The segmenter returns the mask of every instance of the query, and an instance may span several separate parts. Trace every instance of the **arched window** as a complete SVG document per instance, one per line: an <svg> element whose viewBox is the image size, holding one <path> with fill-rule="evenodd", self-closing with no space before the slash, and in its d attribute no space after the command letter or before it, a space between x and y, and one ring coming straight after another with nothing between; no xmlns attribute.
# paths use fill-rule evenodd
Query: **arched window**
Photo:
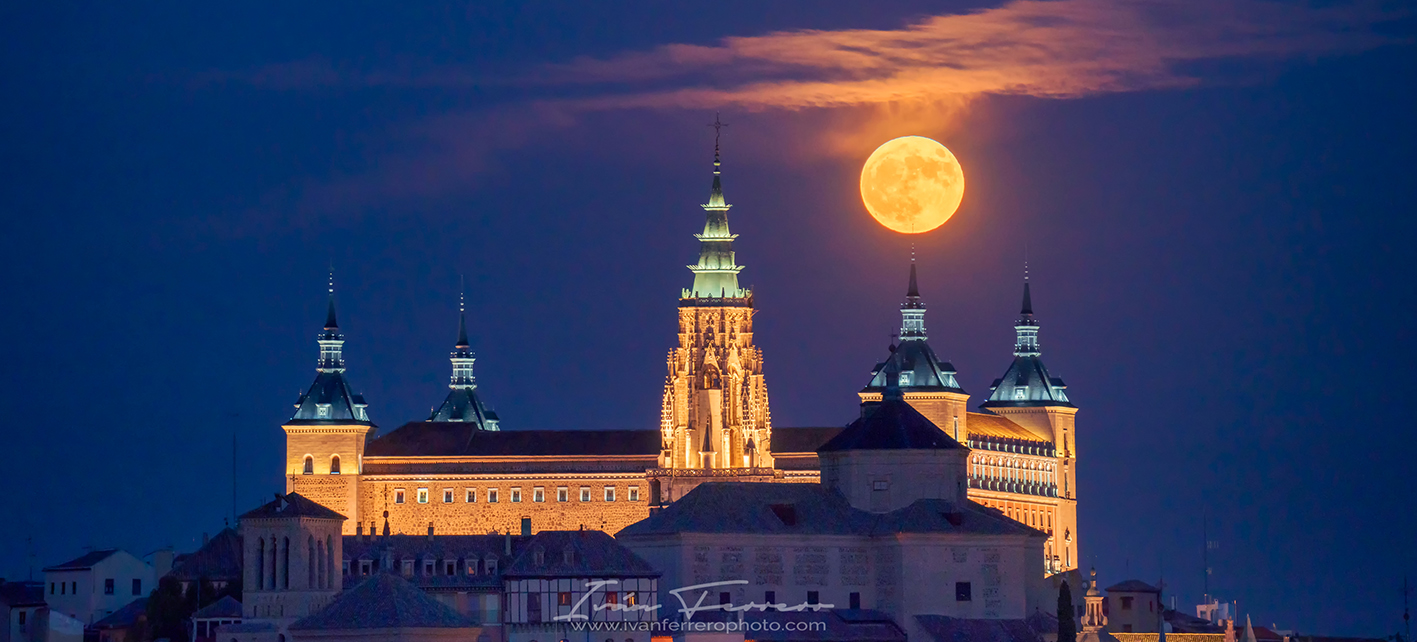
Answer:
<svg viewBox="0 0 1417 642"><path fill-rule="evenodd" d="M331 536L327 536L325 543L325 552L326 560L325 569L324 588L329 589L333 588L334 558L333 540Z"/></svg>
<svg viewBox="0 0 1417 642"><path fill-rule="evenodd" d="M307 544L308 549L307 558L307 588L316 588L316 571L314 562L316 558L316 550L315 543L313 536L309 536Z"/></svg>
<svg viewBox="0 0 1417 642"><path fill-rule="evenodd" d="M341 473L340 463L340 459L338 455L334 455L331 459L330 470L330 474L337 475Z"/></svg>
<svg viewBox="0 0 1417 642"><path fill-rule="evenodd" d="M313 462L313 457L308 455L304 459L303 474L310 475L314 473Z"/></svg>
<svg viewBox="0 0 1417 642"><path fill-rule="evenodd" d="M255 583L258 588L263 588L265 585L265 542L264 538L259 538L257 545L257 565Z"/></svg>
<svg viewBox="0 0 1417 642"><path fill-rule="evenodd" d="M325 549L325 545L322 540L318 545L317 553L311 560L312 568L316 568L317 578L317 583L314 588L325 588L326 568Z"/></svg>
<svg viewBox="0 0 1417 642"><path fill-rule="evenodd" d="M281 565L281 587L288 590L290 586L290 570L289 566L290 560L290 542L288 537L283 538Z"/></svg>

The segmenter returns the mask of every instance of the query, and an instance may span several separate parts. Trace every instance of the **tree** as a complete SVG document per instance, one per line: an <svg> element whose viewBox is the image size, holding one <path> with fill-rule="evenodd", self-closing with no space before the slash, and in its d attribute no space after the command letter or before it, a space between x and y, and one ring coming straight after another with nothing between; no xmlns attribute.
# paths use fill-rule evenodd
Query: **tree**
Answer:
<svg viewBox="0 0 1417 642"><path fill-rule="evenodd" d="M1060 585L1057 607L1058 629L1058 642L1076 642L1076 626L1074 616L1075 610L1068 581L1063 580Z"/></svg>

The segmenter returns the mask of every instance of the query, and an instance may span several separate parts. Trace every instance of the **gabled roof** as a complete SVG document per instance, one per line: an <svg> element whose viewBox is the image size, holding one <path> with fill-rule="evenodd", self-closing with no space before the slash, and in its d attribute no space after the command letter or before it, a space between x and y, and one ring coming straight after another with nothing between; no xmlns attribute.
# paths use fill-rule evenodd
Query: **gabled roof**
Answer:
<svg viewBox="0 0 1417 642"><path fill-rule="evenodd" d="M438 601L403 578L387 573L378 573L342 593L325 608L290 625L289 630L323 631L416 628L467 628L478 626L471 620Z"/></svg>
<svg viewBox="0 0 1417 642"><path fill-rule="evenodd" d="M844 430L817 449L818 453L851 450L953 449L965 448L902 399L890 393L889 387L884 399L878 402L862 402L861 416L847 426Z"/></svg>
<svg viewBox="0 0 1417 642"><path fill-rule="evenodd" d="M367 418L366 403L362 395L354 393L342 371L323 371L318 373L310 388L297 400L295 413L286 424L293 425L374 425ZM328 405L329 409L323 416L320 412L320 407Z"/></svg>
<svg viewBox="0 0 1417 642"><path fill-rule="evenodd" d="M276 498L270 502L241 515L239 519L305 518L346 520L344 516L297 493L292 492L284 495L276 494Z"/></svg>
<svg viewBox="0 0 1417 642"><path fill-rule="evenodd" d="M501 571L504 576L515 577L619 577L632 576L655 577L661 575L654 567L603 531L542 531L533 536L510 566ZM541 561L537 562L539 550Z"/></svg>
<svg viewBox="0 0 1417 642"><path fill-rule="evenodd" d="M605 455L609 456L634 455L658 457L662 445L659 430L513 430L491 431L480 430L473 424L462 422L411 422L369 443L365 453L365 457L396 456L590 456Z"/></svg>
<svg viewBox="0 0 1417 642"><path fill-rule="evenodd" d="M242 604L232 596L227 595L192 614L191 619L217 619L242 618Z"/></svg>
<svg viewBox="0 0 1417 642"><path fill-rule="evenodd" d="M235 529L227 527L210 539L199 549L191 554L184 556L168 575L180 581L188 581L229 579L233 580L242 577L242 544L240 536Z"/></svg>
<svg viewBox="0 0 1417 642"><path fill-rule="evenodd" d="M70 561L57 565L44 568L44 572L53 571L84 570L91 569L94 565L110 557L119 552L119 549L105 549L92 551Z"/></svg>
<svg viewBox="0 0 1417 642"><path fill-rule="evenodd" d="M887 371L893 370L899 378L898 382L902 392L964 392L956 380L956 369L951 363L939 360L926 339L912 339L902 341L892 348L886 360L877 364L872 371L870 380L862 392L879 392L887 388Z"/></svg>
<svg viewBox="0 0 1417 642"><path fill-rule="evenodd" d="M812 535L827 534L872 536L898 533L939 533L950 532L999 535L1020 535L1045 538L1046 534L1018 523L999 512L969 501L956 505L944 500L923 499L889 513L875 514L852 507L840 493L819 484L797 484L737 482L717 482L698 486L680 499L617 533L616 538L687 533Z"/></svg>
<svg viewBox="0 0 1417 642"><path fill-rule="evenodd" d="M1130 592L1161 593L1160 589L1139 580L1131 579L1116 584L1107 588L1106 591L1111 592Z"/></svg>
<svg viewBox="0 0 1417 642"><path fill-rule="evenodd" d="M147 597L141 597L134 600L93 624L94 629L119 629L130 628L146 617Z"/></svg>

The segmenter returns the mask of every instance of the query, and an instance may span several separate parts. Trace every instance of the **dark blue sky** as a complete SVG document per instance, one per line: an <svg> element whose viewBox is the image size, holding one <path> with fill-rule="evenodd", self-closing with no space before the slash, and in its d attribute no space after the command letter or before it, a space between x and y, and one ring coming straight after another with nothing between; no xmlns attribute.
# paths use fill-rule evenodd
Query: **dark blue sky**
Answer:
<svg viewBox="0 0 1417 642"><path fill-rule="evenodd" d="M1414 286L1410 275L1417 195L1417 66L1410 15L1386 16L1372 6L1229 10L1208 2L1181 13L1166 2L1097 44L1076 36L1118 16L1101 0L993 5L761 3L488 3L390 8L370 5L0 7L0 234L3 349L0 576L23 576L31 536L39 567L99 546L190 548L231 513L233 433L240 444L235 483L242 511L282 486L283 421L313 373L327 267L333 261L350 375L383 431L420 418L445 395L460 275L465 275L479 383L508 428L654 428L679 289L688 285L709 181L713 111L725 112L725 184L744 282L754 287L775 426L840 425L855 416L857 391L898 326L910 240L870 222L860 202L856 175L872 147L898 134L933 135L959 156L968 185L963 207L947 225L916 240L931 341L978 403L1009 362L1026 243L1045 359L1079 406L1081 553L1106 582L1161 575L1186 610L1201 595L1201 514L1213 525L1212 590L1261 622L1308 632L1386 634L1397 630L1403 573L1416 574L1412 419ZM804 30L887 48L858 30L898 30L976 8L1003 23L1043 6L1076 29L1018 35L1052 55L1001 60L996 49L945 50L942 60L839 65L810 42L764 58L748 51L780 37L721 45L721 38ZM1209 34L1206 7L1253 28L1285 15L1282 29ZM896 103L872 93L881 78L917 97ZM802 102L803 78L829 87Z"/></svg>

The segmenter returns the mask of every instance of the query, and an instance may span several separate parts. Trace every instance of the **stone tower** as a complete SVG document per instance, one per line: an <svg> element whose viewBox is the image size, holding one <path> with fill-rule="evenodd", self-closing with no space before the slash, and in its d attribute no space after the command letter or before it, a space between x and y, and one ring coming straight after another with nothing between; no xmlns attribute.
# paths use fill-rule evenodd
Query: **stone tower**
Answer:
<svg viewBox="0 0 1417 642"><path fill-rule="evenodd" d="M1050 550L1055 567L1065 571L1077 567L1079 563L1077 521L1075 417L1078 408L1068 400L1062 378L1051 376L1042 361L1038 338L1039 325L1032 310L1030 286L1025 275L1021 313L1015 324L1016 338L1013 361L1003 377L992 382L990 398L979 407L992 413L1005 417L1054 445L1057 467L1058 522L1046 550Z"/></svg>
<svg viewBox="0 0 1417 642"><path fill-rule="evenodd" d="M329 603L342 589L342 525L345 517L295 492L284 495L277 494L274 500L238 517L243 550L243 617L250 619L274 621L280 630L296 619L315 613Z"/></svg>
<svg viewBox="0 0 1417 642"><path fill-rule="evenodd" d="M880 401L884 390L890 386L897 386L907 402L953 439L961 443L968 442L968 395L957 382L955 368L950 362L939 360L929 344L924 319L926 308L918 291L916 263L912 257L906 299L901 308L902 322L899 345L893 346L886 360L876 365L869 383L858 393L863 402Z"/></svg>
<svg viewBox="0 0 1417 642"><path fill-rule="evenodd" d="M732 243L736 236L729 231L728 210L721 184L721 155L716 141L712 186L709 202L701 206L707 214L703 233L695 235L701 245L698 263L688 266L694 274L693 287L682 291L679 306L678 347L669 352L662 408L660 468L651 475L651 501L657 504L674 500L709 478L731 478L739 481L772 475L771 428L761 352L753 345L752 318L754 313L752 293L738 284L738 274L743 268L736 263Z"/></svg>
<svg viewBox="0 0 1417 642"><path fill-rule="evenodd" d="M345 525L351 535L359 521L358 501L359 479L366 440L376 428L367 415L367 405L362 396L353 392L345 377L345 364L342 353L344 340L337 323L331 279L326 323L317 340L320 351L316 378L308 390L297 401L295 414L284 426L287 448L286 492L299 492L304 497L350 519Z"/></svg>

